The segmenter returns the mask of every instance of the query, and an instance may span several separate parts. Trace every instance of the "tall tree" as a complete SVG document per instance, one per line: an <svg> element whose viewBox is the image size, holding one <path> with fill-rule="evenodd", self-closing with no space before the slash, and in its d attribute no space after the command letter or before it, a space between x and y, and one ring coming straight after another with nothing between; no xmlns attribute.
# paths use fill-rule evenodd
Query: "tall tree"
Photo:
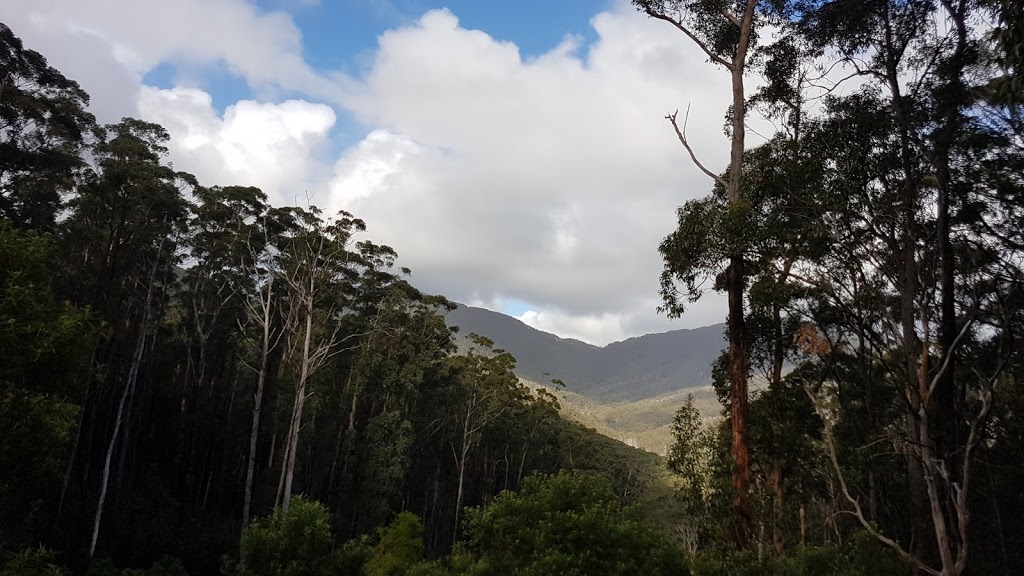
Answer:
<svg viewBox="0 0 1024 576"><path fill-rule="evenodd" d="M680 127L676 112L667 116L680 142L700 169L726 190L730 208L738 212L743 206L741 194L743 156L745 148L745 122L746 100L744 80L748 62L748 54L756 39L755 28L758 0L729 1L717 0L633 0L633 4L649 16L671 24L699 47L713 63L726 69L730 75L732 96L729 119L731 142L729 167L724 178L704 166L697 158L686 137L685 119ZM728 264L724 272L724 286L728 296L728 321L731 425L734 466L733 474L735 539L740 548L746 546L752 530L752 514L749 496L750 472L747 433L748 395L748 363L747 340L744 312L745 276L742 248L736 245L728 256ZM679 316L684 308L674 280L679 279L685 282L688 275L675 273L673 263L666 261L666 272L662 277L662 293L669 316Z"/></svg>
<svg viewBox="0 0 1024 576"><path fill-rule="evenodd" d="M44 231L53 231L56 217L63 205L62 195L70 193L89 170L83 156L84 149L99 138L95 118L87 110L89 97L76 82L67 78L47 63L42 55L25 47L20 39L5 25L0 22L0 217L9 218L18 225Z"/></svg>
<svg viewBox="0 0 1024 576"><path fill-rule="evenodd" d="M452 361L458 379L459 387L456 392L460 397L452 414L453 434L451 444L457 469L458 478L455 505L453 548L459 533L459 520L463 503L465 479L470 450L479 442L485 428L517 402L522 402L525 389L513 372L515 360L510 353L493 349L493 341L481 336L470 334L471 348L465 355L456 356Z"/></svg>
<svg viewBox="0 0 1024 576"><path fill-rule="evenodd" d="M122 389L118 401L106 396L112 405L113 429L101 467L100 494L93 525L90 556L94 555L110 473L111 457L119 440L123 451L131 438L121 439L122 421L131 417L132 403L149 331L164 309L164 301L156 296L165 292L164 282L175 263L176 244L187 215L187 205L181 192L195 183L194 178L163 163L168 135L162 127L134 119L124 119L121 123L107 127L108 138L93 149L100 172L81 189L70 205L72 211L67 226L68 262L76 274L68 291L81 301L92 305L106 325L103 345L98 350L97 362L107 366L108 384ZM92 418L98 418L105 408L94 402Z"/></svg>
<svg viewBox="0 0 1024 576"><path fill-rule="evenodd" d="M292 232L283 242L282 276L289 289L286 328L286 352L296 380L294 400L284 452L279 504L286 511L291 496L299 443L299 435L310 379L329 359L340 353L342 344L354 347L362 333L343 334L341 318L350 311L350 287L358 273L356 256L350 249L355 233L365 230L365 223L342 211L335 221L328 223L323 221L318 209L293 210Z"/></svg>

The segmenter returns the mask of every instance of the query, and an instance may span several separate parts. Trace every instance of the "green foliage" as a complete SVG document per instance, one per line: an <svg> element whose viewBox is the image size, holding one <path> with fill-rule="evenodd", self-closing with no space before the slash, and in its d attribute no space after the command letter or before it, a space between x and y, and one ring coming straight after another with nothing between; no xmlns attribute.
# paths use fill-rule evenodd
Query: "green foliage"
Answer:
<svg viewBox="0 0 1024 576"><path fill-rule="evenodd" d="M470 549L478 555L477 569L492 575L540 575L558 574L581 576L590 574L621 575L641 574L662 575L686 573L682 552L639 521L637 510L622 506L606 481L598 477L563 472L550 476L537 476L527 479L519 493L504 492L486 508L473 510L466 521Z"/></svg>
<svg viewBox="0 0 1024 576"><path fill-rule="evenodd" d="M367 425L366 436L370 446L366 456L365 475L367 489L362 504L371 526L381 523L381 519L386 519L399 499L411 461L410 451L413 438L413 430L410 422L404 419L398 410L375 416Z"/></svg>
<svg viewBox="0 0 1024 576"><path fill-rule="evenodd" d="M0 369L0 467L0 516L21 521L20 530L14 521L0 522L0 541L13 546L26 545L35 541L36 531L46 529L53 511L45 497L60 489L60 481L74 438L86 385L91 375L89 364L95 333L87 314L55 298L52 287L54 281L52 244L48 236L14 229L9 222L0 219L0 350L4 351Z"/></svg>
<svg viewBox="0 0 1024 576"><path fill-rule="evenodd" d="M17 226L43 231L52 231L63 202L62 195L73 189L76 183L89 170L81 154L97 130L94 116L86 110L90 98L76 82L67 78L51 66L41 54L26 48L9 27L0 22L0 157L0 218L12 220Z"/></svg>
<svg viewBox="0 0 1024 576"><path fill-rule="evenodd" d="M367 225L349 213L329 217L314 206L273 208L256 187L205 186L168 164L169 133L157 125L129 118L99 130L86 110L88 95L0 24L0 537L5 552L44 542L74 569L95 576L173 576L214 571L215 560L239 546L240 487L252 479L252 509L270 510L285 468L302 498L248 527L241 539L239 561L224 571L237 574L498 575L683 574L685 556L651 527L669 530L691 553L694 573L867 576L907 573L904 563L859 529L848 513L857 504L872 524L909 548L934 537L929 514L915 520L908 468L930 466L947 517L972 509L967 534L948 521L953 551L970 550L968 573L1012 573L1024 535L1022 370L1024 207L1020 101L1020 3L1011 1L819 2L760 1L756 19L780 25L779 39L747 62L766 78L749 102L782 128L743 156L741 199L729 203L723 185L678 209L677 229L662 242L664 311L676 316L708 289L720 289L725 262L742 256L749 369L767 384L751 396L748 423L757 552L728 553L730 492L727 426L705 428L698 403L677 393L595 409L591 400L529 389L515 376L515 357L472 334L459 355L443 316L453 303L413 288L393 249L360 238ZM718 63L733 57L738 38L729 14L745 4L731 0L634 1L646 14L692 29ZM862 65L861 86L805 101L812 57L825 53ZM965 331L954 352L952 411L937 411L915 378L938 379L948 326ZM4 557L1 574L65 574L53 551L34 549ZM99 561L80 557L105 473L107 498ZM986 21L985 5L1001 18L994 38L956 20ZM589 415L598 431L558 418L559 406ZM668 462L597 432L663 451L672 442ZM913 424L928 416L936 436L914 440ZM809 390L826 410L832 436L825 438ZM453 547L463 504L471 507L464 540ZM712 367L715 387L726 396L725 364ZM936 458L914 458L915 451L935 446ZM253 400L257 381L264 394L261 414ZM857 501L842 499L840 473ZM622 371L652 360L639 354ZM824 443L835 439L835 467ZM913 89L892 93L913 77ZM950 221L936 215L945 202ZM942 281L952 267L952 290Z"/></svg>
<svg viewBox="0 0 1024 576"><path fill-rule="evenodd" d="M364 568L374 553L374 548L370 543L370 537L365 535L361 537L353 539L343 543L338 549L335 556L336 560L335 565L339 574L348 576L361 575L364 573Z"/></svg>
<svg viewBox="0 0 1024 576"><path fill-rule="evenodd" d="M127 569L121 572L121 576L188 576L180 560L174 557L164 556L159 559L149 568L144 570L138 569Z"/></svg>
<svg viewBox="0 0 1024 576"><path fill-rule="evenodd" d="M56 552L45 548L35 548L33 549L26 549L7 558L0 565L0 576L66 576L69 572L58 563Z"/></svg>
<svg viewBox="0 0 1024 576"><path fill-rule="evenodd" d="M162 556L147 569L133 568L118 569L109 558L94 559L89 565L86 576L188 576L180 560L172 556Z"/></svg>
<svg viewBox="0 0 1024 576"><path fill-rule="evenodd" d="M366 564L364 572L365 576L405 576L411 574L411 569L422 561L424 548L423 541L423 525L417 516L408 512L403 512L397 516L393 522L386 527L380 530L380 540L375 548L372 556Z"/></svg>
<svg viewBox="0 0 1024 576"><path fill-rule="evenodd" d="M860 532L847 544L840 546L813 546L797 548L781 557L759 555L753 551L734 551L722 553L698 553L692 557L691 568L695 576L907 576L912 573L909 565L866 533Z"/></svg>
<svg viewBox="0 0 1024 576"><path fill-rule="evenodd" d="M332 540L328 512L322 504L299 497L294 497L287 512L279 508L269 517L258 520L248 527L242 537L239 561L235 569L236 576L325 576L333 573L332 558Z"/></svg>

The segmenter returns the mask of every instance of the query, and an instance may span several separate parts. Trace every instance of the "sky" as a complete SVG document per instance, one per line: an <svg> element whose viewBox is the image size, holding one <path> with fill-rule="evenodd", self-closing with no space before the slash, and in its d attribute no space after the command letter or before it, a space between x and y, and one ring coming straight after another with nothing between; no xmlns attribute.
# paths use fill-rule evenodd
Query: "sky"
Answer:
<svg viewBox="0 0 1024 576"><path fill-rule="evenodd" d="M711 294L675 321L658 314L659 241L675 227L675 208L710 191L712 183L690 161L664 116L689 106L688 137L706 166L725 168L729 150L723 127L729 96L728 77L673 28L638 14L626 0L516 0L174 0L5 0L4 20L21 39L91 94L90 108L102 123L130 115L165 125L172 137L169 159L177 169L194 173L204 185L253 185L262 188L276 205L317 205L330 214L344 209L367 221L369 238L393 247L421 290L513 315L535 328L600 345L642 334L723 322L724 298Z"/></svg>

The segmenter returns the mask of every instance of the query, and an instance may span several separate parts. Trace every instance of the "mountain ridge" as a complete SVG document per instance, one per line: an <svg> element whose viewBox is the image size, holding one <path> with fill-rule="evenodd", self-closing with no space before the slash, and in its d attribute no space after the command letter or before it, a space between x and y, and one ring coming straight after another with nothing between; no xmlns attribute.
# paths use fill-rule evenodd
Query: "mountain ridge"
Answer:
<svg viewBox="0 0 1024 576"><path fill-rule="evenodd" d="M445 317L449 326L458 326L462 336L474 333L491 338L496 346L511 353L517 360L517 375L540 384L559 378L568 390L604 402L636 401L690 388L705 386L711 382L711 365L725 347L724 324L643 335L599 346L568 338L564 338L533 328L516 318L494 311L460 304Z"/></svg>

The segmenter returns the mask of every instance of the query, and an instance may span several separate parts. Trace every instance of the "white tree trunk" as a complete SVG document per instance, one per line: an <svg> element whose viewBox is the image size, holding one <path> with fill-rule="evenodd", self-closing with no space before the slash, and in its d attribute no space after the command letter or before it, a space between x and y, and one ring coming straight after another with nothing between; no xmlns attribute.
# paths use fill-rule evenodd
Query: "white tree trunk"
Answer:
<svg viewBox="0 0 1024 576"><path fill-rule="evenodd" d="M154 282L164 241L162 238L152 268L147 289L144 309L132 362L127 379L118 404L113 432L106 452L101 480L101 489L94 519L89 552L89 558L94 557L101 521L103 509L108 489L111 461L121 425L125 406L128 396L133 394L144 352Z"/></svg>

